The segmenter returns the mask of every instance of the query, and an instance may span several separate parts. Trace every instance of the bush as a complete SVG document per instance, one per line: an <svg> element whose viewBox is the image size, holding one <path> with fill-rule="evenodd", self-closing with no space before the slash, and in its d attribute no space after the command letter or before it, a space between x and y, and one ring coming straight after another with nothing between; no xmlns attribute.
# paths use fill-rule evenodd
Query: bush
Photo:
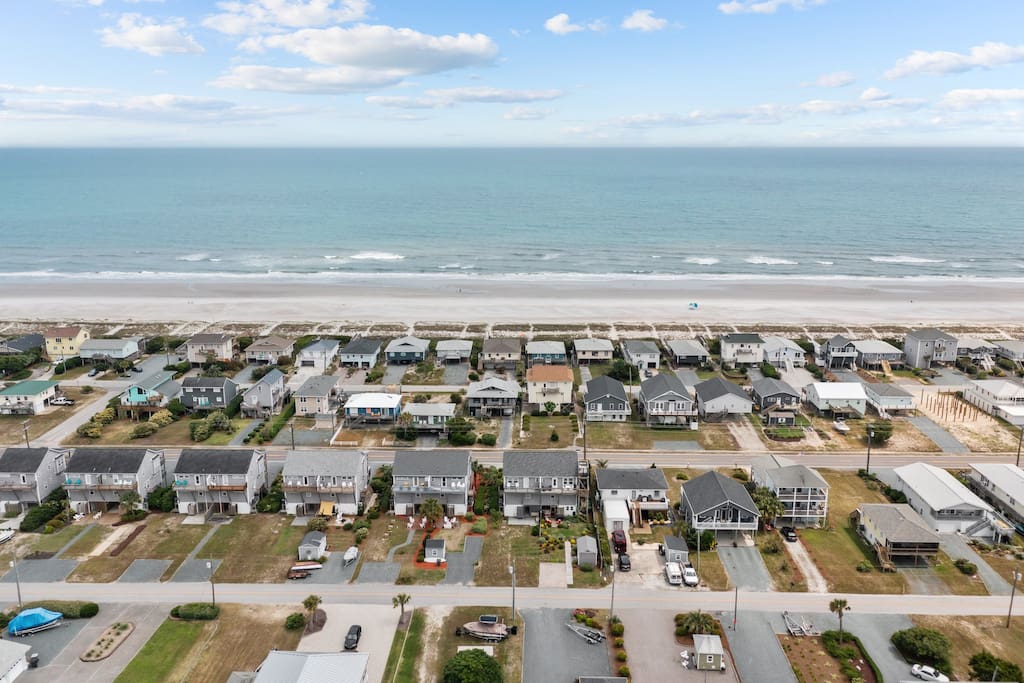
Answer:
<svg viewBox="0 0 1024 683"><path fill-rule="evenodd" d="M856 565L856 571L863 573L869 573L873 570L873 566L868 560L863 560Z"/></svg>
<svg viewBox="0 0 1024 683"><path fill-rule="evenodd" d="M209 438L212 432L210 424L206 419L192 420L189 426L191 439L195 442L202 442Z"/></svg>
<svg viewBox="0 0 1024 683"><path fill-rule="evenodd" d="M749 480L749 476L745 469L739 468L735 468L732 472L731 476L735 479L745 482Z"/></svg>
<svg viewBox="0 0 1024 683"><path fill-rule="evenodd" d="M559 440L559 436L557 432L553 430L550 435L549 440L552 442L558 442Z"/></svg>
<svg viewBox="0 0 1024 683"><path fill-rule="evenodd" d="M487 531L487 522L486 518L481 518L472 524L471 533L478 534L485 534Z"/></svg>
<svg viewBox="0 0 1024 683"><path fill-rule="evenodd" d="M307 531L326 532L328 528L328 518L321 516L314 516L306 523Z"/></svg>
<svg viewBox="0 0 1024 683"><path fill-rule="evenodd" d="M375 520L379 518L380 514L376 509L369 511L366 515L367 520Z"/></svg>
<svg viewBox="0 0 1024 683"><path fill-rule="evenodd" d="M172 487L160 487L153 490L149 495L147 499L147 504L150 510L155 510L165 512L169 512L175 509L175 494Z"/></svg>
<svg viewBox="0 0 1024 683"><path fill-rule="evenodd" d="M469 372L467 378L468 376L469 381L479 381L480 378L478 373L477 373L473 371Z"/></svg>
<svg viewBox="0 0 1024 683"><path fill-rule="evenodd" d="M163 409L153 414L148 421L159 428L165 427L175 421L175 417L168 409Z"/></svg>
<svg viewBox="0 0 1024 683"><path fill-rule="evenodd" d="M775 555L782 553L783 549L781 540L776 536L770 536L763 544L761 548L762 552L766 554Z"/></svg>
<svg viewBox="0 0 1024 683"><path fill-rule="evenodd" d="M613 636L619 637L624 635L624 625L620 622L615 622L610 625L610 631Z"/></svg>
<svg viewBox="0 0 1024 683"><path fill-rule="evenodd" d="M94 392L94 388L90 385L84 385L80 388L82 395L86 395L90 394Z"/></svg>
<svg viewBox="0 0 1024 683"><path fill-rule="evenodd" d="M948 636L937 630L919 627L913 628L897 631L891 636L891 642L907 661L913 663L921 663L933 666L944 671L949 671L950 667L949 654L953 645Z"/></svg>
<svg viewBox="0 0 1024 683"><path fill-rule="evenodd" d="M285 628L288 630L296 630L303 629L306 624L306 616L302 613L297 612L295 613L289 614L285 621Z"/></svg>
<svg viewBox="0 0 1024 683"><path fill-rule="evenodd" d="M616 654L616 660L620 662L626 662L628 657L625 650L619 650Z"/></svg>
<svg viewBox="0 0 1024 683"><path fill-rule="evenodd" d="M970 576L977 574L978 569L977 565L963 558L960 558L954 561L954 564L959 571L964 574Z"/></svg>
<svg viewBox="0 0 1024 683"><path fill-rule="evenodd" d="M504 683L504 674L501 665L496 659L480 649L472 649L459 652L445 663L441 679L442 683Z"/></svg>
<svg viewBox="0 0 1024 683"><path fill-rule="evenodd" d="M479 440L482 445L492 447L496 445L497 439L497 435L488 433L481 435Z"/></svg>
<svg viewBox="0 0 1024 683"><path fill-rule="evenodd" d="M580 572L590 573L594 570L594 566L589 563L582 563L578 565Z"/></svg>
<svg viewBox="0 0 1024 683"><path fill-rule="evenodd" d="M464 517L467 522L472 522L475 520L476 516L474 511L472 510L467 510L467 511Z"/></svg>
<svg viewBox="0 0 1024 683"><path fill-rule="evenodd" d="M175 608L176 614L172 611L172 615L183 620L211 620L216 619L219 615L220 607L209 603L186 603Z"/></svg>
<svg viewBox="0 0 1024 683"><path fill-rule="evenodd" d="M983 681L995 680L995 675L998 669L998 681L1012 681L1020 683L1024 683L1024 675L1018 665L996 657L984 649L970 658L969 662L972 679Z"/></svg>
<svg viewBox="0 0 1024 683"><path fill-rule="evenodd" d="M342 527L344 531L352 531L353 527L353 523L351 522L346 522Z"/></svg>
<svg viewBox="0 0 1024 683"><path fill-rule="evenodd" d="M147 421L137 424L130 433L130 439L135 439L144 438L150 436L158 431L158 426L152 422Z"/></svg>
<svg viewBox="0 0 1024 683"><path fill-rule="evenodd" d="M619 676L626 678L630 678L630 670L627 665L619 666L618 672Z"/></svg>
<svg viewBox="0 0 1024 683"><path fill-rule="evenodd" d="M132 509L121 515L120 518L122 522L127 523L137 521L143 519L148 515L147 511L139 509Z"/></svg>
<svg viewBox="0 0 1024 683"><path fill-rule="evenodd" d="M680 481L684 481L688 480L688 475L682 472L679 472L675 474L675 479Z"/></svg>
<svg viewBox="0 0 1024 683"><path fill-rule="evenodd" d="M461 404L463 398L460 392L454 392L450 394L450 402L456 405Z"/></svg>
<svg viewBox="0 0 1024 683"><path fill-rule="evenodd" d="M96 603L83 601L63 600L44 600L42 601L28 602L23 605L24 609L39 607L52 611L61 613L66 619L89 618L97 615L99 611L99 607Z"/></svg>
<svg viewBox="0 0 1024 683"><path fill-rule="evenodd" d="M365 528L361 528L355 531L355 541L357 545L361 544L365 539L368 535L369 529Z"/></svg>
<svg viewBox="0 0 1024 683"><path fill-rule="evenodd" d="M170 401L167 406L167 410L175 417L181 417L188 411L178 398Z"/></svg>
<svg viewBox="0 0 1024 683"><path fill-rule="evenodd" d="M19 526L20 531L25 532L33 532L39 529L48 523L62 513L63 507L59 500L53 501L46 500L41 504L30 508L23 519Z"/></svg>
<svg viewBox="0 0 1024 683"><path fill-rule="evenodd" d="M475 444L478 436L472 431L459 431L449 433L449 443L453 446L467 446Z"/></svg>

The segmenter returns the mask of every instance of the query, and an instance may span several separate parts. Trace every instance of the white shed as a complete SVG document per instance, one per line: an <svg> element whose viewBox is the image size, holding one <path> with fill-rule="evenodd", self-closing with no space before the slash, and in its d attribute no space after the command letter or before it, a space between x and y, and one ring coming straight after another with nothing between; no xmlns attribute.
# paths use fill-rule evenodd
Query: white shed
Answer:
<svg viewBox="0 0 1024 683"><path fill-rule="evenodd" d="M317 561L326 554L327 544L327 540L326 536L323 532L315 531L311 531L306 533L299 545L298 550L298 559L301 561Z"/></svg>
<svg viewBox="0 0 1024 683"><path fill-rule="evenodd" d="M618 499L612 499L603 501L604 524L607 531L618 530L625 530L630 528L630 517L628 507L625 500Z"/></svg>

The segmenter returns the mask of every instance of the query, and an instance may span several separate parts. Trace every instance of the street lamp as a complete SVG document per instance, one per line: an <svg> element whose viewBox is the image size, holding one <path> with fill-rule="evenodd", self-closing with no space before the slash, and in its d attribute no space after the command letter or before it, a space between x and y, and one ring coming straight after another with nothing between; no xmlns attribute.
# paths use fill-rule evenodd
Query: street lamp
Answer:
<svg viewBox="0 0 1024 683"><path fill-rule="evenodd" d="M866 466L865 470L866 474L870 474L870 460L872 440L874 435L873 427L869 426L867 430L867 457Z"/></svg>
<svg viewBox="0 0 1024 683"><path fill-rule="evenodd" d="M22 608L22 599L20 587L20 578L17 561L16 560L16 554L14 559L9 562L9 566L14 570L16 582L19 612Z"/></svg>
<svg viewBox="0 0 1024 683"><path fill-rule="evenodd" d="M213 565L211 561L206 561L206 567L209 571L209 580L211 588L211 592L212 604L214 607L216 604L215 590L214 577L214 570Z"/></svg>
<svg viewBox="0 0 1024 683"><path fill-rule="evenodd" d="M1013 604L1017 584L1023 576L1019 568L1013 571L1012 574L1013 581L1006 624L1006 628L1010 628Z"/></svg>
<svg viewBox="0 0 1024 683"><path fill-rule="evenodd" d="M513 626L515 626L516 620L515 595L516 585L516 576L514 563L508 566L508 571L511 576L512 594L512 620Z"/></svg>

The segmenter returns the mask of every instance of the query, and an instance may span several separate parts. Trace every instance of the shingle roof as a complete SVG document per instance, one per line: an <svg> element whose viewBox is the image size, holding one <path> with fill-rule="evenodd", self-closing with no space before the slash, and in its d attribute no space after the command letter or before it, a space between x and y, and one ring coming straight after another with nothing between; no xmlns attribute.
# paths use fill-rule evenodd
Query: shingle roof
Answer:
<svg viewBox="0 0 1024 683"><path fill-rule="evenodd" d="M198 334L194 335L187 340L186 344L222 344L229 341L232 341L232 336L228 334L218 334L206 333L204 334Z"/></svg>
<svg viewBox="0 0 1024 683"><path fill-rule="evenodd" d="M363 460L367 455L363 451L326 449L317 451L301 450L293 450L287 451L285 464L282 471L285 476L296 475L356 476L363 473Z"/></svg>
<svg viewBox="0 0 1024 683"><path fill-rule="evenodd" d="M926 328L918 330L914 330L906 334L906 338L911 338L923 341L935 341L939 340L950 341L957 341L954 336L936 328Z"/></svg>
<svg viewBox="0 0 1024 683"><path fill-rule="evenodd" d="M723 336L721 341L725 343L731 343L764 344L764 339L759 334L753 333L731 333Z"/></svg>
<svg viewBox="0 0 1024 683"><path fill-rule="evenodd" d="M507 394L511 397L519 396L520 390L519 385L510 380L506 380L496 377L489 377L477 382L471 382L467 388L467 398L482 397L495 397L503 394Z"/></svg>
<svg viewBox="0 0 1024 683"><path fill-rule="evenodd" d="M893 471L899 479L932 509L936 511L960 505L967 505L990 511L991 507L945 470L922 462L917 462L896 468Z"/></svg>
<svg viewBox="0 0 1024 683"><path fill-rule="evenodd" d="M574 348L577 352L581 351L596 352L613 352L613 345L611 341L607 339L597 338L574 339L573 344Z"/></svg>
<svg viewBox="0 0 1024 683"><path fill-rule="evenodd" d="M307 378L301 386L295 393L296 397L321 397L329 395L331 391L337 384L339 377L332 375L318 375Z"/></svg>
<svg viewBox="0 0 1024 683"><path fill-rule="evenodd" d="M8 347L23 352L42 347L45 343L45 338L40 334L29 334L14 339L10 339L3 343Z"/></svg>
<svg viewBox="0 0 1024 683"><path fill-rule="evenodd" d="M133 473L138 471L140 466L150 449L140 448L86 447L74 448L74 452L69 461L67 472L72 473Z"/></svg>
<svg viewBox="0 0 1024 683"><path fill-rule="evenodd" d="M341 353L348 355L369 355L380 351L381 341L377 339L357 337L353 339L342 349Z"/></svg>
<svg viewBox="0 0 1024 683"><path fill-rule="evenodd" d="M466 450L424 450L420 451L400 451L395 454L393 469L393 476L423 476L427 475L454 476L466 475L470 470L471 453Z"/></svg>
<svg viewBox="0 0 1024 683"><path fill-rule="evenodd" d="M596 473L598 490L639 489L666 490L668 485L663 471L658 468L597 468Z"/></svg>
<svg viewBox="0 0 1024 683"><path fill-rule="evenodd" d="M784 381L772 378L762 378L753 382L752 387L755 394L762 397L780 394L787 394L799 398L801 394Z"/></svg>
<svg viewBox="0 0 1024 683"><path fill-rule="evenodd" d="M439 340L434 348L438 352L463 352L463 351L467 352L471 351L473 343L471 340L455 339L449 340Z"/></svg>
<svg viewBox="0 0 1024 683"><path fill-rule="evenodd" d="M286 349L294 343L290 340L276 335L272 335L254 341L245 351L253 350L257 351L262 350L282 350Z"/></svg>
<svg viewBox="0 0 1024 683"><path fill-rule="evenodd" d="M622 343L624 347L631 354L653 354L660 355L660 349L655 342L647 340L627 340Z"/></svg>
<svg viewBox="0 0 1024 683"><path fill-rule="evenodd" d="M577 549L577 553L597 553L597 542L595 538L591 536L584 535L577 537L576 545Z"/></svg>
<svg viewBox="0 0 1024 683"><path fill-rule="evenodd" d="M667 550L685 551L689 552L689 548L684 538L672 535L666 535L663 539L663 544Z"/></svg>
<svg viewBox="0 0 1024 683"><path fill-rule="evenodd" d="M48 339L58 337L76 337L80 332L82 328L78 326L58 326L45 330L43 336Z"/></svg>
<svg viewBox="0 0 1024 683"><path fill-rule="evenodd" d="M564 355L566 351L564 343L559 341L532 341L526 344L526 351L528 354L541 355L554 354L556 355L560 354Z"/></svg>
<svg viewBox="0 0 1024 683"><path fill-rule="evenodd" d="M665 343L675 356L705 356L709 355L707 350L701 343L694 339L671 339Z"/></svg>
<svg viewBox="0 0 1024 683"><path fill-rule="evenodd" d="M623 383L606 375L601 375L590 380L586 385L586 400L591 401L604 396L611 396L625 402L629 400Z"/></svg>
<svg viewBox="0 0 1024 683"><path fill-rule="evenodd" d="M862 515L867 516L889 542L909 543L939 543L940 537L928 527L925 521L908 504L861 504L858 508Z"/></svg>
<svg viewBox="0 0 1024 683"><path fill-rule="evenodd" d="M268 385L276 383L284 378L284 374L279 368L273 368L262 377L260 379L256 384L266 384Z"/></svg>
<svg viewBox="0 0 1024 683"><path fill-rule="evenodd" d="M326 537L324 533L319 531L308 531L303 537L300 543L300 547L305 546L319 546Z"/></svg>
<svg viewBox="0 0 1024 683"><path fill-rule="evenodd" d="M734 383L719 377L714 377L695 385L694 389L698 397L705 402L730 394L744 399L750 401L749 395L739 386Z"/></svg>
<svg viewBox="0 0 1024 683"><path fill-rule="evenodd" d="M579 469L579 459L575 450L550 450L530 451L508 450L503 452L503 474L507 477L544 476L575 477L578 473Z"/></svg>
<svg viewBox="0 0 1024 683"><path fill-rule="evenodd" d="M853 341L842 335L835 335L827 341L827 345L831 346L840 347L844 347Z"/></svg>
<svg viewBox="0 0 1024 683"><path fill-rule="evenodd" d="M735 505L754 513L758 513L757 508L743 484L716 471L710 471L682 484L681 488L684 499L689 502L689 507L692 512L699 513L716 507L725 502L730 502Z"/></svg>
<svg viewBox="0 0 1024 683"><path fill-rule="evenodd" d="M338 340L330 339L320 339L307 346L297 353L301 356L326 356L331 357L337 354L339 344Z"/></svg>
<svg viewBox="0 0 1024 683"><path fill-rule="evenodd" d="M7 395L20 396L18 395L32 396L40 394L49 389L58 385L57 381L35 380L26 380L0 391L0 395Z"/></svg>
<svg viewBox="0 0 1024 683"><path fill-rule="evenodd" d="M828 483L818 472L808 467L778 455L770 455L754 459L751 464L752 471L761 476L755 476L755 480L764 476L770 477L773 483L780 488L828 488Z"/></svg>
<svg viewBox="0 0 1024 683"><path fill-rule="evenodd" d="M51 449L44 447L31 448L11 447L6 449L0 457L0 472L19 473L33 473L37 471L44 458Z"/></svg>
<svg viewBox="0 0 1024 683"><path fill-rule="evenodd" d="M244 474L248 472L252 460L256 455L256 449L227 449L183 448L174 469L175 474Z"/></svg>
<svg viewBox="0 0 1024 683"><path fill-rule="evenodd" d="M187 377L182 380L182 388L198 388L202 387L211 388L221 388L225 387L230 383L234 383L232 379L225 377Z"/></svg>
<svg viewBox="0 0 1024 683"><path fill-rule="evenodd" d="M682 381L673 372L662 372L646 380L641 383L641 392L646 400L650 400L671 392L673 392L685 398L689 398L689 393Z"/></svg>
<svg viewBox="0 0 1024 683"><path fill-rule="evenodd" d="M521 340L517 338L488 338L483 341L482 352L486 354L499 353L503 354L508 353L522 353L522 347Z"/></svg>

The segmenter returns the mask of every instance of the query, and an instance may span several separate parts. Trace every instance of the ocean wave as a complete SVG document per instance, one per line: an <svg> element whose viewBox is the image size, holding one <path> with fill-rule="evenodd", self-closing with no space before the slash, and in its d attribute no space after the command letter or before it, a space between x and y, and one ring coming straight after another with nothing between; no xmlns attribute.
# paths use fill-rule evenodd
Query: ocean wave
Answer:
<svg viewBox="0 0 1024 683"><path fill-rule="evenodd" d="M706 266L714 265L720 262L720 259L712 257L689 257L685 259L686 264L687 263Z"/></svg>
<svg viewBox="0 0 1024 683"><path fill-rule="evenodd" d="M554 260L562 257L563 253L551 252L550 253L546 253L541 256L539 260L545 261Z"/></svg>
<svg viewBox="0 0 1024 683"><path fill-rule="evenodd" d="M945 263L946 259L935 259L920 257L905 255L895 255L893 256L872 256L869 260L876 263L899 264L922 264Z"/></svg>
<svg viewBox="0 0 1024 683"><path fill-rule="evenodd" d="M202 252L179 256L175 258L176 261L195 262L210 260L211 257L209 253L203 252Z"/></svg>
<svg viewBox="0 0 1024 683"><path fill-rule="evenodd" d="M818 264L824 266L830 266L834 265L834 261L820 260L815 262Z"/></svg>
<svg viewBox="0 0 1024 683"><path fill-rule="evenodd" d="M437 266L438 270L471 270L476 268L476 265L470 264L451 263Z"/></svg>
<svg viewBox="0 0 1024 683"><path fill-rule="evenodd" d="M952 262L948 264L951 268L958 269L968 269L973 267L970 263L956 262Z"/></svg>
<svg viewBox="0 0 1024 683"><path fill-rule="evenodd" d="M341 258L337 255L323 255L323 259L328 260L333 260Z"/></svg>
<svg viewBox="0 0 1024 683"><path fill-rule="evenodd" d="M390 252L374 251L363 251L350 256L351 259L356 260L366 260L389 261L404 260L406 256Z"/></svg>
<svg viewBox="0 0 1024 683"><path fill-rule="evenodd" d="M767 265L771 266L782 265L799 265L798 261L788 259L758 255L754 255L744 259L744 262L755 265Z"/></svg>

